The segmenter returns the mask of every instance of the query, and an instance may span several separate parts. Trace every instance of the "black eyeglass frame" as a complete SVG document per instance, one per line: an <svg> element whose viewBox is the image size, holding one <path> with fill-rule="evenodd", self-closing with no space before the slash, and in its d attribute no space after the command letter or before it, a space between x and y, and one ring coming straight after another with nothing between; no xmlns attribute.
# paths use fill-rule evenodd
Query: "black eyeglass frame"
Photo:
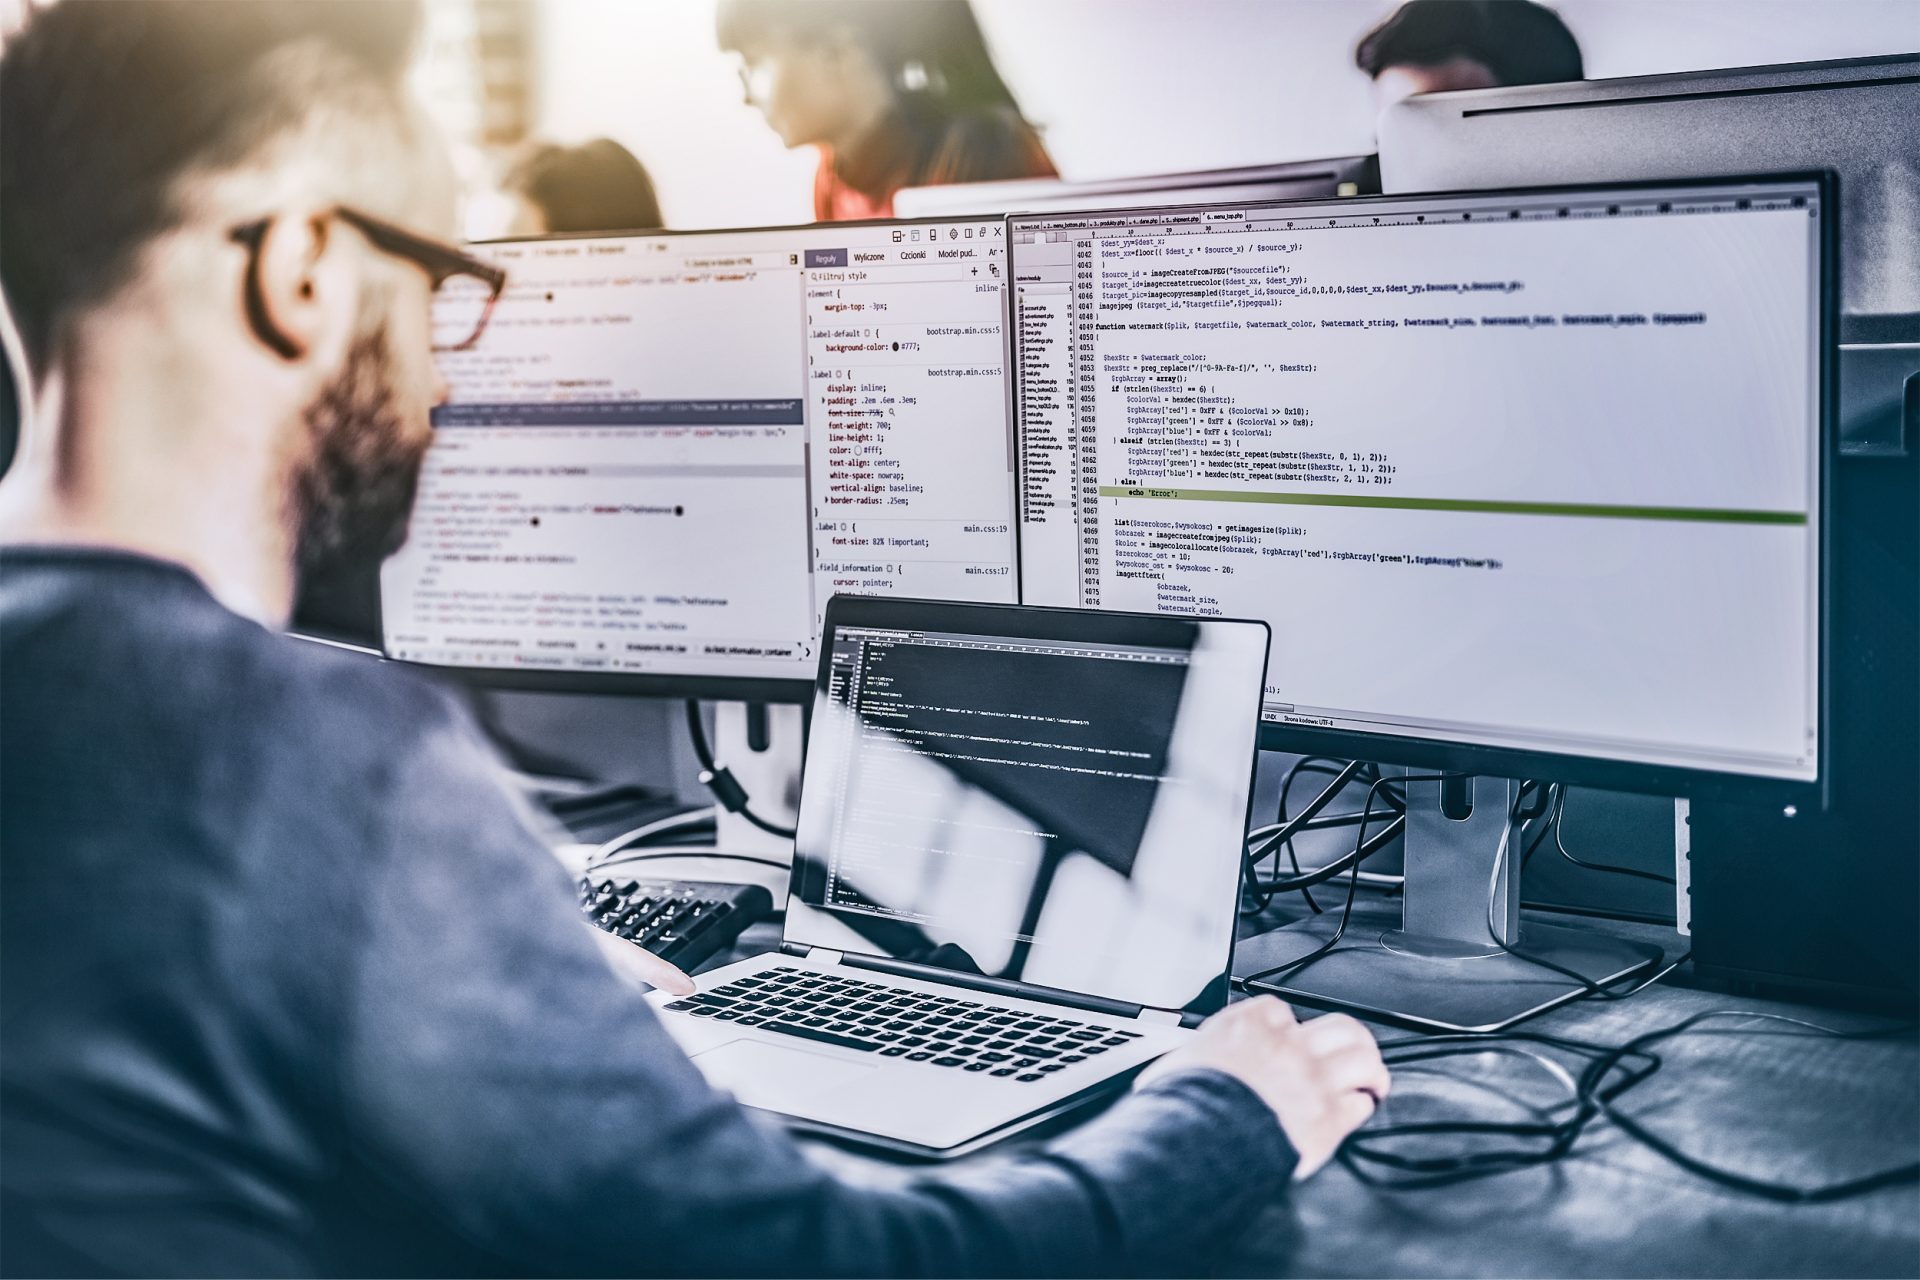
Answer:
<svg viewBox="0 0 1920 1280"><path fill-rule="evenodd" d="M449 280L461 276L476 278L488 287L488 297L472 332L456 344L433 343L434 352L453 352L471 349L482 335L509 278L506 271L451 244L415 233L399 225L341 204L325 214L355 228L379 250L417 265L428 275L431 289L436 292ZM266 325L259 285L259 248L273 219L269 216L232 228L230 238L251 250L247 275L247 304L250 319L268 343L284 355L293 355L284 339Z"/></svg>

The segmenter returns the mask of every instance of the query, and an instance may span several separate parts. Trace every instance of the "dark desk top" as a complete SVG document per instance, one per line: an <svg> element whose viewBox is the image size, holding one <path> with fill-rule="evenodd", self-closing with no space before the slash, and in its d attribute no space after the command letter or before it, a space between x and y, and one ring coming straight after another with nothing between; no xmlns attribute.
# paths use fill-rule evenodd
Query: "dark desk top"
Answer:
<svg viewBox="0 0 1920 1280"><path fill-rule="evenodd" d="M1906 1185L1827 1205L1782 1204L1724 1190L1679 1168L1599 1119L1561 1161L1448 1187L1394 1192L1365 1186L1344 1168L1331 1165L1250 1228L1231 1273L1342 1276L1920 1276L1920 1187ZM1913 1040L1847 1041L1800 1035L1783 1025L1726 1019L1660 1046L1664 1067L1622 1100L1623 1109L1690 1154L1764 1180L1810 1185L1838 1181L1912 1161L1920 1150L1920 1055ZM1442 1060L1429 1072L1402 1069L1376 1123L1472 1115L1493 1119L1526 1119L1520 1107L1489 1090L1549 1104L1565 1091L1529 1061L1491 1056ZM1876 1024L1876 1020L1661 984L1619 1003L1580 1002L1539 1017L1527 1028L1611 1045L1707 1010L1740 1009L1783 1014L1843 1030Z"/></svg>
<svg viewBox="0 0 1920 1280"><path fill-rule="evenodd" d="M1330 1165L1251 1223L1223 1272L1232 1275L1373 1276L1920 1276L1920 1188L1909 1184L1826 1205L1782 1204L1724 1190L1667 1162L1602 1119L1595 1120L1563 1160L1442 1188L1388 1190L1367 1186L1338 1164ZM1912 1037L1866 1041L1795 1034L1792 1026L1727 1019L1659 1046L1664 1067L1622 1099L1623 1109L1690 1153L1757 1178L1806 1185L1834 1182L1920 1159L1920 1048ZM1375 1124L1440 1119L1530 1120L1525 1104L1548 1107L1567 1090L1531 1060L1491 1053L1402 1068ZM1620 1002L1580 1001L1532 1020L1525 1028L1602 1044L1616 1044L1707 1010L1762 1010L1849 1031L1882 1024L1883 1019L1685 988L1669 980ZM913 1172L820 1144L808 1144L819 1160L856 1180L886 1182ZM761 925L743 938L742 955L777 946L777 932ZM1673 932L1606 924L1607 929L1682 946ZM1378 1026L1383 1042L1413 1034ZM1447 1152L1470 1140L1448 1136Z"/></svg>

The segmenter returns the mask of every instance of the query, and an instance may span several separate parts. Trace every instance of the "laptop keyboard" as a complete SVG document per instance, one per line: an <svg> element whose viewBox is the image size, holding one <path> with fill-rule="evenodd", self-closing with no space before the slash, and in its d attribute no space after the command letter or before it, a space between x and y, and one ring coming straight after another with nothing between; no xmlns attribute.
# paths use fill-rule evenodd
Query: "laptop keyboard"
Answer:
<svg viewBox="0 0 1920 1280"><path fill-rule="evenodd" d="M666 1009L845 1048L1031 1083L1138 1039L1139 1033L943 996L785 966L779 966L667 1004Z"/></svg>

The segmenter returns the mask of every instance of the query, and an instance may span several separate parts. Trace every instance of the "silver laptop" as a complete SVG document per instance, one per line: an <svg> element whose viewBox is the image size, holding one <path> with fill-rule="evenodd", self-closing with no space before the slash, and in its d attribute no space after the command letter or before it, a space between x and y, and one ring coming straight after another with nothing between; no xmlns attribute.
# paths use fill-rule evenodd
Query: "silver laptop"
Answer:
<svg viewBox="0 0 1920 1280"><path fill-rule="evenodd" d="M694 997L654 996L671 1031L712 1082L796 1125L919 1155L955 1156L1093 1100L1184 1040L1201 1016L1225 1004L1269 634L1258 622L837 596L828 606L805 765L790 897L780 950L705 974Z"/></svg>

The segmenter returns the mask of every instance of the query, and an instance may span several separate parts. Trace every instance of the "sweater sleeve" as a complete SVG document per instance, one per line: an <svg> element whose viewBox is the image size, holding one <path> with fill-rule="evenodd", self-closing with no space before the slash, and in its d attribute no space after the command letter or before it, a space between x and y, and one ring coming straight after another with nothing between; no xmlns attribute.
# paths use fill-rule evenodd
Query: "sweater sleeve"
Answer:
<svg viewBox="0 0 1920 1280"><path fill-rule="evenodd" d="M1187 1268L1231 1239L1230 1228L1286 1187L1296 1157L1271 1112L1238 1081L1211 1071L1183 1072L1132 1094L1094 1122L1043 1148L970 1161L889 1187L854 1186L813 1163L783 1130L707 1084L636 990L613 975L572 908L571 885L490 773L478 741L437 701L417 715L418 735L377 798L390 818L367 897L351 983L352 1022L340 1068L348 1140L384 1196L397 1196L480 1250L528 1269L565 1273L780 1274L1114 1274Z"/></svg>

